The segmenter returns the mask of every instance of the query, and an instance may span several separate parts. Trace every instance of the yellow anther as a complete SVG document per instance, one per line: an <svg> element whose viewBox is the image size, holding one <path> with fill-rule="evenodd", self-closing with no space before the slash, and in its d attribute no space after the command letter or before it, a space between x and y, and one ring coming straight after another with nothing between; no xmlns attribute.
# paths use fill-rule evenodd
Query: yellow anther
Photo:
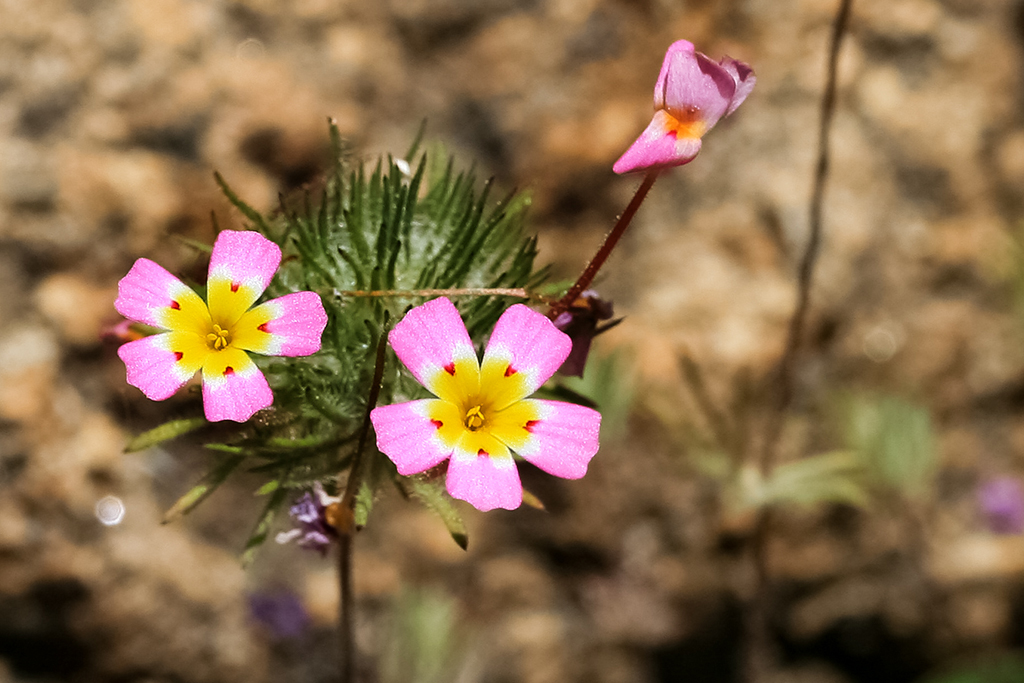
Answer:
<svg viewBox="0 0 1024 683"><path fill-rule="evenodd" d="M472 408L467 412L465 422L466 426L471 430L474 431L483 426L485 420L480 405Z"/></svg>
<svg viewBox="0 0 1024 683"><path fill-rule="evenodd" d="M229 339L228 330L221 328L218 324L213 324L213 332L209 333L206 337L211 346L215 350L221 350L227 347L229 343Z"/></svg>

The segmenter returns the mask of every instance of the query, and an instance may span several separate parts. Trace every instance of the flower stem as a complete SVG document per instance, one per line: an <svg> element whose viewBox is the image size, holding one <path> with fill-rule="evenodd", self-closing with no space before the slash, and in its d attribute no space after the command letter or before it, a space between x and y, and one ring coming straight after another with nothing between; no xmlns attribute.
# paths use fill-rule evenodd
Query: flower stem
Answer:
<svg viewBox="0 0 1024 683"><path fill-rule="evenodd" d="M818 155L809 207L809 237L799 266L797 303L790 321L786 343L778 366L776 402L768 421L760 455L759 466L762 476L768 478L774 467L783 426L794 395L796 361L808 315L814 272L820 250L823 227L823 200L830 167L829 135L835 112L839 52L851 12L852 0L840 0L833 24L829 51L826 83L821 103L818 143ZM752 540L752 558L756 580L755 592L746 614L746 633L745 680L749 683L756 683L767 678L774 667L776 658L770 635L770 574L768 560L768 546L774 514L771 507L761 507L755 525Z"/></svg>
<svg viewBox="0 0 1024 683"><path fill-rule="evenodd" d="M450 288L446 289L391 290L374 290L370 291L358 290L335 290L331 294L341 297L379 297L412 298L440 296L507 296L542 301L546 301L546 299L523 288Z"/></svg>
<svg viewBox="0 0 1024 683"><path fill-rule="evenodd" d="M352 545L354 534L357 530L354 512L356 499L363 473L363 454L370 429L370 414L378 400L383 376L387 340L388 320L386 317L376 348L374 372L357 447L353 457L346 486L340 502L334 525L339 534L338 570L339 598L340 683L355 683L355 663L356 649L354 633L354 620L355 608L352 581L353 549Z"/></svg>
<svg viewBox="0 0 1024 683"><path fill-rule="evenodd" d="M647 173L626 209L620 216L612 230L606 237L603 243L575 283L560 300L551 305L548 316L552 321L568 309L581 293L588 288L630 223L656 179L658 174L658 170L652 170Z"/></svg>

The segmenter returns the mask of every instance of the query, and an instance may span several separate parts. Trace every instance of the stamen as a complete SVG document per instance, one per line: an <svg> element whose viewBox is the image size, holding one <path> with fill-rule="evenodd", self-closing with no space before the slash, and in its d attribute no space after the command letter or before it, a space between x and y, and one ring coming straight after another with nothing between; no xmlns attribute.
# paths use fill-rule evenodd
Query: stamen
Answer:
<svg viewBox="0 0 1024 683"><path fill-rule="evenodd" d="M225 348L229 345L229 335L228 331L217 324L213 324L213 331L205 336L210 345L215 350L221 350Z"/></svg>
<svg viewBox="0 0 1024 683"><path fill-rule="evenodd" d="M472 408L467 412L465 422L466 426L472 431L476 431L483 426L485 420L480 405Z"/></svg>

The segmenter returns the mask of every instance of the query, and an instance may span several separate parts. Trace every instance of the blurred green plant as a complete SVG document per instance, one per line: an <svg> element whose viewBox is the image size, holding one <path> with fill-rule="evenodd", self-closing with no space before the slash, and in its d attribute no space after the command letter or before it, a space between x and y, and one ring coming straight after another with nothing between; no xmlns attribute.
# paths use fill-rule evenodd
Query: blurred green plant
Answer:
<svg viewBox="0 0 1024 683"><path fill-rule="evenodd" d="M1024 679L1024 657L1019 653L1013 653L991 658L984 661L959 667L948 672L927 675L921 679L919 683L1021 683Z"/></svg>
<svg viewBox="0 0 1024 683"><path fill-rule="evenodd" d="M930 413L926 408L897 397L849 393L840 396L835 400L834 410L838 428L842 436L845 448L859 454L863 460L866 474L873 488L897 493L913 498L921 498L928 495L938 464L937 452Z"/></svg>
<svg viewBox="0 0 1024 683"><path fill-rule="evenodd" d="M386 632L380 668L380 683L449 683L456 680L466 661L466 635L459 623L456 604L453 600L435 591L405 589L393 604L389 628Z"/></svg>
<svg viewBox="0 0 1024 683"><path fill-rule="evenodd" d="M337 127L331 122L330 130L335 163L321 187L281 201L279 210L265 216L240 199L219 174L215 177L223 192L251 226L282 247L283 261L263 298L307 290L319 292L329 317L320 352L308 357L260 357L255 359L275 394L273 407L236 428L218 427L219 440L205 445L215 456L208 473L169 510L167 520L191 511L238 469L261 474L266 480L255 493L266 498L265 507L246 546L247 555L267 538L273 519L284 503L319 480L332 493L353 476L358 485L354 509L356 526L365 525L378 490L392 484L439 514L457 542L466 546L465 528L440 479L423 477L405 481L368 438L363 457L356 457L376 371L381 377L379 402L383 404L425 397L425 391L388 351L380 368L375 358L392 322L429 296L424 290L493 290L462 297L451 294L478 349L503 310L545 281L545 270L535 268L536 240L523 232L529 197L513 192L494 202L490 180L480 189L473 171L456 171L453 159L438 151L419 152L419 135L403 160L379 159L372 169L347 159ZM140 450L206 427L203 418L175 419L134 438L128 450Z"/></svg>

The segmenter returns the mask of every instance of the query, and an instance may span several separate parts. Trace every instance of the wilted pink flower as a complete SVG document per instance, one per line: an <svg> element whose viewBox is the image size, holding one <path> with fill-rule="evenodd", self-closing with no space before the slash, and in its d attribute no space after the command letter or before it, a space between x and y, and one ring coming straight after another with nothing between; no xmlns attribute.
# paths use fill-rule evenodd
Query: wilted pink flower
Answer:
<svg viewBox="0 0 1024 683"><path fill-rule="evenodd" d="M717 63L695 50L693 44L681 39L668 48L654 91L655 114L649 126L613 166L615 173L623 173L671 167L689 163L701 149L701 137L723 117L733 112L744 100L754 87L756 79L750 67L745 63L726 57Z"/></svg>
<svg viewBox="0 0 1024 683"><path fill-rule="evenodd" d="M399 359L436 398L378 407L371 414L379 450L389 456L403 476L423 472L449 459L446 482L448 493L482 510L518 508L524 495L512 452L550 474L567 479L581 478L598 449L600 414L589 408L561 402L528 398L559 368L571 350L571 341L543 315L519 303L506 310L495 325L481 363L456 307L446 298L437 298L411 310L390 332L389 340Z"/></svg>
<svg viewBox="0 0 1024 683"><path fill-rule="evenodd" d="M317 352L327 319L320 297L314 292L296 292L250 308L267 287L281 261L281 249L257 232L225 231L218 235L211 256L207 286L207 301L159 265L147 259L139 259L120 283L115 309L126 318L167 331L124 344L117 350L127 369L127 381L153 400L165 400L201 370L203 381L203 399L206 418L211 421L228 420L243 422L274 400L266 379L246 352L286 356L303 356Z"/></svg>

